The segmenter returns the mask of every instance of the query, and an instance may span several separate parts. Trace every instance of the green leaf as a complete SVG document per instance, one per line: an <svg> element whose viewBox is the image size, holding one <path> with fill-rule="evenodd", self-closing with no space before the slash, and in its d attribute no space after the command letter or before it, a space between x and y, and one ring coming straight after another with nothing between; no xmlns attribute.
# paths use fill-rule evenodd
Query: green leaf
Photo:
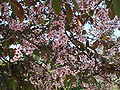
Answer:
<svg viewBox="0 0 120 90"><path fill-rule="evenodd" d="M70 4L66 3L65 5L67 17L67 19L70 23L72 21L73 15L72 8L71 10Z"/></svg>
<svg viewBox="0 0 120 90"><path fill-rule="evenodd" d="M108 6L105 8L110 8L112 4L112 0L108 1L109 0L105 0L105 4Z"/></svg>
<svg viewBox="0 0 120 90"><path fill-rule="evenodd" d="M86 43L86 47L90 46L89 45L89 41L87 39Z"/></svg>
<svg viewBox="0 0 120 90"><path fill-rule="evenodd" d="M70 88L70 90L82 90L86 89L82 86L79 85L73 88Z"/></svg>
<svg viewBox="0 0 120 90"><path fill-rule="evenodd" d="M46 7L50 2L50 0L47 0L45 3Z"/></svg>
<svg viewBox="0 0 120 90"><path fill-rule="evenodd" d="M89 15L92 16L93 16L94 12L94 10L90 10Z"/></svg>
<svg viewBox="0 0 120 90"><path fill-rule="evenodd" d="M90 16L86 13L87 14L82 14L81 17L82 18L84 19L89 17Z"/></svg>
<svg viewBox="0 0 120 90"><path fill-rule="evenodd" d="M3 2L8 2L10 0L3 0Z"/></svg>
<svg viewBox="0 0 120 90"><path fill-rule="evenodd" d="M75 78L73 75L66 75L66 77L64 81L64 86L68 88L72 85L71 84Z"/></svg>
<svg viewBox="0 0 120 90"><path fill-rule="evenodd" d="M50 60L51 68L55 67L56 59L56 57L54 57L54 58Z"/></svg>
<svg viewBox="0 0 120 90"><path fill-rule="evenodd" d="M52 3L52 8L54 9L55 13L59 15L61 10L61 5L60 7L61 3L60 0L53 0Z"/></svg>
<svg viewBox="0 0 120 90"><path fill-rule="evenodd" d="M37 49L33 51L33 54L39 57L40 55L39 51Z"/></svg>
<svg viewBox="0 0 120 90"><path fill-rule="evenodd" d="M3 50L1 46L0 48L0 54L4 53L3 52Z"/></svg>
<svg viewBox="0 0 120 90"><path fill-rule="evenodd" d="M85 78L80 78L79 81L82 82L89 84L89 81Z"/></svg>
<svg viewBox="0 0 120 90"><path fill-rule="evenodd" d="M75 1L77 0L72 0L72 1L74 5L76 10L79 12L79 7L77 2Z"/></svg>
<svg viewBox="0 0 120 90"><path fill-rule="evenodd" d="M95 84L97 88L97 90L100 90L101 86L96 79L97 78L91 77L93 84Z"/></svg>
<svg viewBox="0 0 120 90"><path fill-rule="evenodd" d="M120 0L112 0L112 2L115 14L117 14L117 15L120 19Z"/></svg>
<svg viewBox="0 0 120 90"><path fill-rule="evenodd" d="M16 89L16 82L13 78L9 78L6 82L7 83L5 83L7 88L11 90L15 89L14 90Z"/></svg>

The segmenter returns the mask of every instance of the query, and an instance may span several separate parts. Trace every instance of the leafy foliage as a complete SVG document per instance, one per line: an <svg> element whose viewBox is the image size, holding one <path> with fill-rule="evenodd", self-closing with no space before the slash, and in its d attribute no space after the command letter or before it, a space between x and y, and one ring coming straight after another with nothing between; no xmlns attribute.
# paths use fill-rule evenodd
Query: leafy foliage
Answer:
<svg viewBox="0 0 120 90"><path fill-rule="evenodd" d="M2 0L0 3L0 89L3 90L78 90L91 89L104 90L107 88L111 89L118 88L119 90L120 82L119 83L120 76L120 62L119 64L120 56L120 38L114 34L115 29L119 31L119 19L120 15L119 0ZM112 87L111 85L116 85Z"/></svg>
<svg viewBox="0 0 120 90"><path fill-rule="evenodd" d="M115 13L116 13L119 18L120 16L120 8L119 4L120 6L120 1L118 0L112 0L113 5Z"/></svg>

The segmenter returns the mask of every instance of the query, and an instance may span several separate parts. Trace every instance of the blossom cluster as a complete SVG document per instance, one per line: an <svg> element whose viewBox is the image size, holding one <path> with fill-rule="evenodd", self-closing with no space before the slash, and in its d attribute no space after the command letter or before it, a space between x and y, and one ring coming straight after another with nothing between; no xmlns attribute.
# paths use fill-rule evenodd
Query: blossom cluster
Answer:
<svg viewBox="0 0 120 90"><path fill-rule="evenodd" d="M15 49L13 60L15 61L18 60L25 55L33 57L33 53L36 49L39 53L38 52L36 56L38 56L37 61L41 60L44 63L40 63L40 69L39 66L37 68L33 66L35 69L36 75L35 73L35 78L39 77L40 77L41 73L45 69L47 73L47 74L45 73L46 77L53 78L55 80L57 80L57 78L62 78L63 82L68 74L69 75L77 76L78 73L82 71L91 74L95 74L97 70L101 67L103 62L101 58L112 59L110 60L119 59L119 50L118 51L119 45L119 38L115 40L112 40L111 38L114 32L113 30L116 23L119 24L119 20L115 20L116 16L112 21L109 16L108 17L109 12L106 8L105 4L103 0L75 0L78 5L79 10L74 12L74 10L77 6L72 5L75 4L69 0L61 0L60 5L61 10L58 15L55 13L53 8L52 7L52 3L54 3L50 1L47 5L45 5L45 1L41 2L41 0L38 4L24 7L25 16L23 21L22 22L18 19L17 15L13 17L11 13L14 13L11 8L10 8L8 3L2 3L2 7L1 5L0 8L3 8L3 12L2 17L3 21L7 23L8 24L8 28L14 35L15 36L20 39L14 44L20 44L20 46ZM72 15L67 15L66 10L68 9ZM69 7L65 6L66 2L67 3L71 6ZM85 29L86 25L90 26L90 28ZM20 32L21 35L17 35L16 32ZM51 77L48 75L48 71L52 75ZM30 80L34 79L32 76ZM30 8L25 8L28 7ZM95 41L96 43L93 42Z"/></svg>

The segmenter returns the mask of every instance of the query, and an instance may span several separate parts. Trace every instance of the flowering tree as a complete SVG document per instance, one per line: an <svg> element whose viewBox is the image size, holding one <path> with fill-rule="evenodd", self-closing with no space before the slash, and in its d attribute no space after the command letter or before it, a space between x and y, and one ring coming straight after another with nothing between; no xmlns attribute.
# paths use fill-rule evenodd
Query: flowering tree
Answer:
<svg viewBox="0 0 120 90"><path fill-rule="evenodd" d="M117 0L17 0L0 0L0 59L1 63L0 70L0 85L2 90L6 90L10 89L15 90L48 90L63 90L98 89L104 90L107 87L112 84L115 84L119 86L120 83L118 82L120 75L120 62L119 64L120 56L120 37L115 36L114 33L115 30L119 30L119 22L120 13L119 6L120 2Z"/></svg>

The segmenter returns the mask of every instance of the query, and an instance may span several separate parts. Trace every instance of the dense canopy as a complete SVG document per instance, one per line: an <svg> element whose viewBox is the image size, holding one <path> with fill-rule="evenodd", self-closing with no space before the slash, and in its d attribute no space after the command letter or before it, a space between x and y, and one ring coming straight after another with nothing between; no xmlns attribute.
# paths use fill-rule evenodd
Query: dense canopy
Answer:
<svg viewBox="0 0 120 90"><path fill-rule="evenodd" d="M111 89L116 88L117 90L120 86L120 39L120 1L118 0L0 0L0 90L85 90L106 90L106 88ZM114 33L117 32L117 34Z"/></svg>

